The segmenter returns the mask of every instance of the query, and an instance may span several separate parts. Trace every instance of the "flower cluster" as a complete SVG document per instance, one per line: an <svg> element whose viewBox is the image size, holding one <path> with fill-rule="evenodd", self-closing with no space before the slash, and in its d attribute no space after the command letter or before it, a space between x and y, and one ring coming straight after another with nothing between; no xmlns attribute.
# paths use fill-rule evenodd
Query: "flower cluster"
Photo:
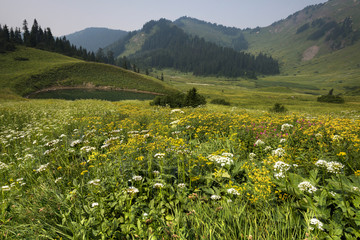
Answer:
<svg viewBox="0 0 360 240"><path fill-rule="evenodd" d="M221 165L222 167L227 165L231 165L233 164L233 160L229 157L228 156L224 156L224 155L223 153L220 157L220 155L216 155L212 154L208 156L208 159L213 162Z"/></svg>
<svg viewBox="0 0 360 240"><path fill-rule="evenodd" d="M300 190L301 191L311 193L313 193L317 191L317 188L313 186L310 182L306 181L299 183L298 187Z"/></svg>
<svg viewBox="0 0 360 240"><path fill-rule="evenodd" d="M281 131L283 131L283 132L288 130L293 127L293 125L286 123L281 126Z"/></svg>
<svg viewBox="0 0 360 240"><path fill-rule="evenodd" d="M281 161L277 161L274 165L274 171L278 172L274 174L274 177L277 179L284 178L285 176L285 172L286 172L290 169L290 165Z"/></svg>
<svg viewBox="0 0 360 240"><path fill-rule="evenodd" d="M326 168L327 172L332 173L339 174L344 167L344 165L338 162L334 161L329 162L319 159L315 164L317 167Z"/></svg>
<svg viewBox="0 0 360 240"><path fill-rule="evenodd" d="M227 188L227 193L234 195L240 195L240 194L237 190L233 188L229 188L228 190Z"/></svg>
<svg viewBox="0 0 360 240"><path fill-rule="evenodd" d="M285 154L285 150L282 148L277 148L277 149L272 151L272 155L275 156L281 157Z"/></svg>
<svg viewBox="0 0 360 240"><path fill-rule="evenodd" d="M310 224L316 226L319 230L323 231L324 230L323 227L323 223L319 220L315 218L313 218L310 220ZM310 230L312 230L315 228L311 227Z"/></svg>
<svg viewBox="0 0 360 240"><path fill-rule="evenodd" d="M126 190L127 192L127 193L131 194L135 194L139 192L139 190L135 187L132 186L130 187Z"/></svg>
<svg viewBox="0 0 360 240"><path fill-rule="evenodd" d="M217 195L211 195L210 199L211 198L213 200L220 200L221 198L221 196Z"/></svg>

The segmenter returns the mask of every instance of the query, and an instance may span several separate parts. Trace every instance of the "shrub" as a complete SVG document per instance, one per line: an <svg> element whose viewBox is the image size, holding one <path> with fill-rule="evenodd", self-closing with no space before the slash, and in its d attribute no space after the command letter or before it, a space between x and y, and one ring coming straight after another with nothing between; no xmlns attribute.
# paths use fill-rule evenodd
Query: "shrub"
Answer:
<svg viewBox="0 0 360 240"><path fill-rule="evenodd" d="M317 101L320 102L334 103L338 103L340 104L345 102L343 98L342 97L337 95L333 95L333 89L331 89L327 95L323 95L317 98Z"/></svg>
<svg viewBox="0 0 360 240"><path fill-rule="evenodd" d="M279 113L287 112L287 109L285 108L286 107L278 103L275 103L273 107L274 108L272 108L268 111L272 112Z"/></svg>
<svg viewBox="0 0 360 240"><path fill-rule="evenodd" d="M230 102L229 102L224 99L217 98L210 101L212 102L209 102L213 104L224 105L229 106L230 104Z"/></svg>
<svg viewBox="0 0 360 240"><path fill-rule="evenodd" d="M191 88L186 95L182 93L180 93L173 95L158 96L150 103L151 105L166 106L170 106L171 108L184 107L188 106L195 107L206 104L206 101L204 96L198 94L196 88Z"/></svg>

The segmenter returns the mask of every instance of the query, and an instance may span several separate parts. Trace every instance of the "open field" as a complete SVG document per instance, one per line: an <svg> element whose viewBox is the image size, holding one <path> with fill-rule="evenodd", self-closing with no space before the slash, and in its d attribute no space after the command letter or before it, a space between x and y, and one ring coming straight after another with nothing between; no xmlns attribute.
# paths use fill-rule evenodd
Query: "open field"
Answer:
<svg viewBox="0 0 360 240"><path fill-rule="evenodd" d="M305 113L271 114L263 111L210 105L206 107L177 109L152 107L145 101L132 101L112 102L93 100L70 101L56 100L3 101L0 106L0 184L1 188L0 231L2 239L25 239L37 237L41 239L256 239L342 239L355 239L360 237L360 113L358 109L330 114L322 113Z"/></svg>

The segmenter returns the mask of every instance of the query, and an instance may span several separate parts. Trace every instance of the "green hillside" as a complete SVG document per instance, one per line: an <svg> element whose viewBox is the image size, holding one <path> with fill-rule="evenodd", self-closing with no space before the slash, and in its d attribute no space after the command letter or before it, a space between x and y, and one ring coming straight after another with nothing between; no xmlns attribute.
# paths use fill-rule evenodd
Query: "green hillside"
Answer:
<svg viewBox="0 0 360 240"><path fill-rule="evenodd" d="M161 93L175 92L176 91L159 80L113 66L99 63L87 62L73 58L67 57L63 55L35 49L31 48L27 48L19 46L17 51L0 54L0 86L2 94L8 95L11 92L17 95L25 96L31 93L45 88L57 86L105 86L126 89L133 89Z"/></svg>
<svg viewBox="0 0 360 240"><path fill-rule="evenodd" d="M360 0L332 0L323 4L313 5L291 15L285 19L264 28L238 30L237 34L242 33L248 43L247 52L254 54L262 52L270 55L280 63L280 75L259 77L259 81L254 81L252 86L263 91L273 91L278 87L284 87L291 91L303 93L324 94L332 88L336 89L338 93L358 94L360 78L360 31ZM233 36L221 32L227 27L220 28L215 24L211 24L191 18L181 18L176 21L185 32L203 37L208 41L216 42L223 46L227 46L231 41ZM347 18L351 21L351 31L343 35L344 22ZM319 32L324 35L314 38ZM333 28L326 28L329 24ZM335 33L339 34L332 37Z"/></svg>

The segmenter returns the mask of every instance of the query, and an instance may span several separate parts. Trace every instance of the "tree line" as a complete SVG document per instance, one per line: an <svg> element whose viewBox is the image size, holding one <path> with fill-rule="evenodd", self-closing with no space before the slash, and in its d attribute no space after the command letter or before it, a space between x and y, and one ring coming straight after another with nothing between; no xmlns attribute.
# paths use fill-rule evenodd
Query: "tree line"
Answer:
<svg viewBox="0 0 360 240"><path fill-rule="evenodd" d="M38 23L35 18L32 26L29 30L27 20L23 21L22 31L17 26L14 30L11 26L10 30L7 25L1 26L0 24L0 52L10 51L14 51L16 49L16 45L22 45L26 46L59 53L72 57L77 57L89 61L97 61L96 56L93 52L88 51L81 47L77 48L76 46L71 44L65 37L55 37L53 36L50 28L46 28L42 29Z"/></svg>
<svg viewBox="0 0 360 240"><path fill-rule="evenodd" d="M185 72L191 72L195 75L207 76L208 75L217 75L229 77L236 77L243 76L251 78L256 78L256 74L279 74L279 63L270 56L261 53L256 56L248 53L235 51L231 48L218 46L214 43L208 42L201 38L187 35L183 30L174 25L166 19L162 19L157 22L153 21L143 26L143 31L148 32L156 25L159 30L146 39L140 52L129 57L129 59L144 68L148 67L163 68L171 67Z"/></svg>

